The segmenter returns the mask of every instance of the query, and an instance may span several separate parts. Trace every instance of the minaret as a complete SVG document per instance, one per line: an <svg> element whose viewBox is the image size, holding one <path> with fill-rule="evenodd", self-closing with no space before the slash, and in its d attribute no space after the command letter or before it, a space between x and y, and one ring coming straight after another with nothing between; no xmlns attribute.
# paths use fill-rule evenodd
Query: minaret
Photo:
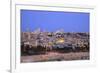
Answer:
<svg viewBox="0 0 100 73"><path fill-rule="evenodd" d="M36 46L40 45L40 35L41 29L39 28L35 30L34 33L38 35L37 36L36 43L35 42Z"/></svg>
<svg viewBox="0 0 100 73"><path fill-rule="evenodd" d="M39 28L35 30L34 33L39 34L41 31L41 29Z"/></svg>
<svg viewBox="0 0 100 73"><path fill-rule="evenodd" d="M30 40L30 34L29 27L27 27L27 28L28 40Z"/></svg>
<svg viewBox="0 0 100 73"><path fill-rule="evenodd" d="M29 40L31 39L30 30L28 26L26 29L28 37L27 42L27 44L30 44Z"/></svg>

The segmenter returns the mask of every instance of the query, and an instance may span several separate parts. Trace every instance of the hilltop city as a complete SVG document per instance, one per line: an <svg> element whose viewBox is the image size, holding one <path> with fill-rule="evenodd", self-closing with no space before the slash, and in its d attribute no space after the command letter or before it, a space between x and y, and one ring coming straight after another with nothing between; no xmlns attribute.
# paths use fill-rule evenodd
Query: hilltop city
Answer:
<svg viewBox="0 0 100 73"><path fill-rule="evenodd" d="M58 48L62 47L67 46L69 45L74 47L73 48L76 46L83 46L84 48L84 45L88 45L89 47L89 33L82 33L78 32L80 33L72 32L68 32L66 33L62 31L64 30L60 30L53 32L46 32L42 31L39 29L38 29L33 32L21 32L21 43L23 44L24 43L26 45L37 46L50 47L48 48L56 47L60 47Z"/></svg>
<svg viewBox="0 0 100 73"><path fill-rule="evenodd" d="M22 55L21 59L23 59L20 61L25 62L25 59L27 62L27 56L32 55L33 55L35 56L30 56L30 59L28 60L33 61L34 59L34 62L37 61L35 62L40 61L45 61L43 60L47 59L46 61L54 59L57 60L56 58L60 56L61 58L57 58L60 60L65 60L78 59L78 55L79 57L79 59L84 59L84 56L86 58L85 59L89 59L89 33L83 32L85 33L81 32L65 32L61 29L62 30L58 30L54 32L51 32L41 31L41 29L36 29L35 31L31 32L29 31L25 32L21 32L21 55ZM70 54L70 52L73 52L73 54ZM51 54L54 53L51 57L50 53ZM70 56L64 56L68 54ZM32 59L31 57L32 57L34 58ZM63 56L64 59L62 59ZM57 55L54 54L59 54ZM83 55L87 55L85 56ZM40 57L41 56L43 57ZM26 58L23 58L24 57ZM43 58L44 57L46 58Z"/></svg>

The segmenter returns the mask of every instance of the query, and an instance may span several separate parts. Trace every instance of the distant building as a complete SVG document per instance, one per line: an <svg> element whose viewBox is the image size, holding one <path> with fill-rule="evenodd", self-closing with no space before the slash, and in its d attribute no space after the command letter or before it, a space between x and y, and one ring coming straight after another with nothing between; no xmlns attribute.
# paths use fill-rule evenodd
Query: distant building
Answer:
<svg viewBox="0 0 100 73"><path fill-rule="evenodd" d="M56 44L63 43L63 45L71 44L74 45L78 45L76 44L81 45L85 43L86 44L90 43L89 42L89 33L66 33L62 30L59 30L55 32L42 32L40 28L38 28L38 29L32 32L21 32L21 41L25 43L26 44L33 45L31 46L36 46L40 45L43 46L51 47Z"/></svg>

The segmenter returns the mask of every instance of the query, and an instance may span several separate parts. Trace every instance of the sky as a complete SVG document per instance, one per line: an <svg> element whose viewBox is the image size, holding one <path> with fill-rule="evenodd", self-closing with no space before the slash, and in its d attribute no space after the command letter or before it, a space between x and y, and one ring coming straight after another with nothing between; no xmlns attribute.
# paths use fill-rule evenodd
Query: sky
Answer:
<svg viewBox="0 0 100 73"><path fill-rule="evenodd" d="M28 31L33 31L39 28L43 31L44 30L50 32L54 32L58 30L63 29L64 32L89 32L89 13L77 12L64 12L58 11L60 12L56 11L51 11L35 10L21 10L20 13L21 17L20 15L21 21L21 30L22 32L26 32L28 28L30 30Z"/></svg>

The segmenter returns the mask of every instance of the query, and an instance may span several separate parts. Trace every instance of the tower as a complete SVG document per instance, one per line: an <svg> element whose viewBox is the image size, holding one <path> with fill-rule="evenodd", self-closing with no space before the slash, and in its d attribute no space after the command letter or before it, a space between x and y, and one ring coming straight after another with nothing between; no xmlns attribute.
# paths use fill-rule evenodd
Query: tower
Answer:
<svg viewBox="0 0 100 73"><path fill-rule="evenodd" d="M27 33L27 41L28 45L31 43L29 42L31 38L31 34L29 26L28 25L26 29Z"/></svg>

